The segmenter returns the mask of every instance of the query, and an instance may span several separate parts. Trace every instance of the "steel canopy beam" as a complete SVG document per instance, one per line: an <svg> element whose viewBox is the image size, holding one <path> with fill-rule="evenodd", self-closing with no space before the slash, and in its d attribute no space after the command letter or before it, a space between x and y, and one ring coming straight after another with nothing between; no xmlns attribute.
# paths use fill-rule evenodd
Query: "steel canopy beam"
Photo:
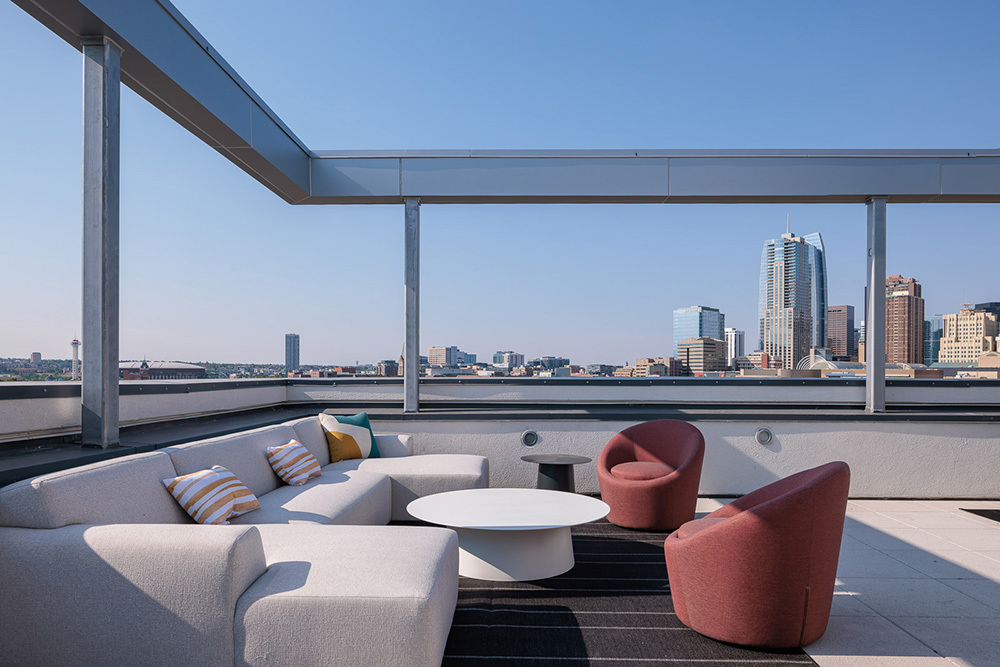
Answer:
<svg viewBox="0 0 1000 667"><path fill-rule="evenodd" d="M309 153L295 136L184 17L176 8L165 0L14 0L12 1L79 51L82 37L106 36L123 48L120 81L289 203L296 203L308 197Z"/></svg>
<svg viewBox="0 0 1000 667"><path fill-rule="evenodd" d="M310 151L168 0L12 0L78 50L82 36L105 35L122 46L121 81L289 203L304 204L403 204L405 199L419 197L422 203L864 203L872 196L884 196L889 203L1000 203L1000 149L966 150L756 150L387 151Z"/></svg>
<svg viewBox="0 0 1000 667"><path fill-rule="evenodd" d="M563 151L401 152L395 155L378 152L335 155L320 152L312 161L311 195L303 204L355 204L400 203L409 196L431 204L606 203L865 203L873 195L884 195L893 203L956 202L1000 202L1000 151L978 151L730 151Z"/></svg>

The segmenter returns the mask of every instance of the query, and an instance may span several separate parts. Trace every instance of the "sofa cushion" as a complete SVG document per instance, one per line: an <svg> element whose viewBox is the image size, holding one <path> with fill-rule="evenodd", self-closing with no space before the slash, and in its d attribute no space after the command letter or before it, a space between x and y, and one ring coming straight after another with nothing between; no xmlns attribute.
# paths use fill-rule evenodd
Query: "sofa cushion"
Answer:
<svg viewBox="0 0 1000 667"><path fill-rule="evenodd" d="M411 521L415 519L406 511L406 506L413 500L427 495L449 491L476 488L485 488L489 486L489 461L484 457L475 455L453 454L430 454L414 456L340 461L325 467L323 472L356 470L387 475L392 479L392 521Z"/></svg>
<svg viewBox="0 0 1000 667"><path fill-rule="evenodd" d="M289 421L282 424L293 428L296 434L296 438L317 460L321 467L330 463L329 449L324 430L320 424L318 414L307 417Z"/></svg>
<svg viewBox="0 0 1000 667"><path fill-rule="evenodd" d="M380 456L377 444L366 413L362 412L352 416L336 416L324 414L318 415L328 443L331 462L350 459L371 458L376 458Z"/></svg>
<svg viewBox="0 0 1000 667"><path fill-rule="evenodd" d="M322 474L319 464L309 451L294 439L286 444L280 446L267 448L266 453L268 461L276 474L287 484L294 486L302 485L309 480Z"/></svg>
<svg viewBox="0 0 1000 667"><path fill-rule="evenodd" d="M126 456L43 475L0 488L0 525L29 528L57 528L73 524L151 523L193 523L164 487L161 480L177 474L169 456L161 451Z"/></svg>
<svg viewBox="0 0 1000 667"><path fill-rule="evenodd" d="M259 529L269 569L239 598L235 618L236 665L288 664L293 665L364 665L428 667L440 665L457 601L458 580L458 546L455 531L439 528L400 526L337 526L315 527L262 524Z"/></svg>
<svg viewBox="0 0 1000 667"><path fill-rule="evenodd" d="M266 448L282 445L296 438L295 430L284 425L276 425L165 448L161 450L169 455L179 476L216 465L224 466L240 479L258 498L282 485L269 464L266 455Z"/></svg>
<svg viewBox="0 0 1000 667"><path fill-rule="evenodd" d="M326 469L322 476L315 478L300 486L282 486L259 498L261 508L249 514L231 519L231 524L337 524L384 525L390 521L391 487L387 476L375 473L355 471L337 471Z"/></svg>

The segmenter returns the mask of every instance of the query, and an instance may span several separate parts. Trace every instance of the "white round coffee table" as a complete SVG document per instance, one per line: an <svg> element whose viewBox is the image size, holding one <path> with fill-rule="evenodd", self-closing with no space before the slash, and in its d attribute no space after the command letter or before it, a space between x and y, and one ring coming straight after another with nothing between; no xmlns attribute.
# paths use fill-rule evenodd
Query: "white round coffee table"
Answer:
<svg viewBox="0 0 1000 667"><path fill-rule="evenodd" d="M493 581L524 581L548 578L568 571L575 564L570 527L604 518L611 509L606 503L591 497L553 490L487 488L454 491L426 496L410 502L406 510L417 519L454 528L458 534L460 551L459 573L464 576Z"/></svg>

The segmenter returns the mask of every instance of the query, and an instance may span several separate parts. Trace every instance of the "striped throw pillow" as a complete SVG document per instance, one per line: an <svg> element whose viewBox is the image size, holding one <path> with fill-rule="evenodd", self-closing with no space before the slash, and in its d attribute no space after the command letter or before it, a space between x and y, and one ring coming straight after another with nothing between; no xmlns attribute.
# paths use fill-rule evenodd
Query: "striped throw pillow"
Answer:
<svg viewBox="0 0 1000 667"><path fill-rule="evenodd" d="M277 475L286 483L290 485L301 485L310 479L321 475L321 469L318 462L312 454L296 440L292 440L284 446L267 448L266 453L269 463Z"/></svg>
<svg viewBox="0 0 1000 667"><path fill-rule="evenodd" d="M187 513L200 524L227 525L229 518L259 508L259 503L253 495L231 472L219 466L213 468L162 480L167 489ZM234 511L237 504L241 507L239 512Z"/></svg>

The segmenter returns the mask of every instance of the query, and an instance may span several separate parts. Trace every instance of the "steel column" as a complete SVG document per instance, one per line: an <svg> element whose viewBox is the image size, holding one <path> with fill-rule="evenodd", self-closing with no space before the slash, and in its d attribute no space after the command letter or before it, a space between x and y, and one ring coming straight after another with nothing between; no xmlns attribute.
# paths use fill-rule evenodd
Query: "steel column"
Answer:
<svg viewBox="0 0 1000 667"><path fill-rule="evenodd" d="M885 296L886 264L886 197L870 198L867 202L867 283L865 351L866 360L866 412L872 413L885 411L886 313Z"/></svg>
<svg viewBox="0 0 1000 667"><path fill-rule="evenodd" d="M419 408L419 372L420 368L419 341L419 238L420 202L418 198L407 198L404 203L405 207L405 246L404 301L405 342L404 357L404 412L417 412Z"/></svg>
<svg viewBox="0 0 1000 667"><path fill-rule="evenodd" d="M82 439L84 445L104 447L119 443L119 186L120 68L121 48L104 36L82 39L84 93L83 108L83 252L82 265L83 303Z"/></svg>

